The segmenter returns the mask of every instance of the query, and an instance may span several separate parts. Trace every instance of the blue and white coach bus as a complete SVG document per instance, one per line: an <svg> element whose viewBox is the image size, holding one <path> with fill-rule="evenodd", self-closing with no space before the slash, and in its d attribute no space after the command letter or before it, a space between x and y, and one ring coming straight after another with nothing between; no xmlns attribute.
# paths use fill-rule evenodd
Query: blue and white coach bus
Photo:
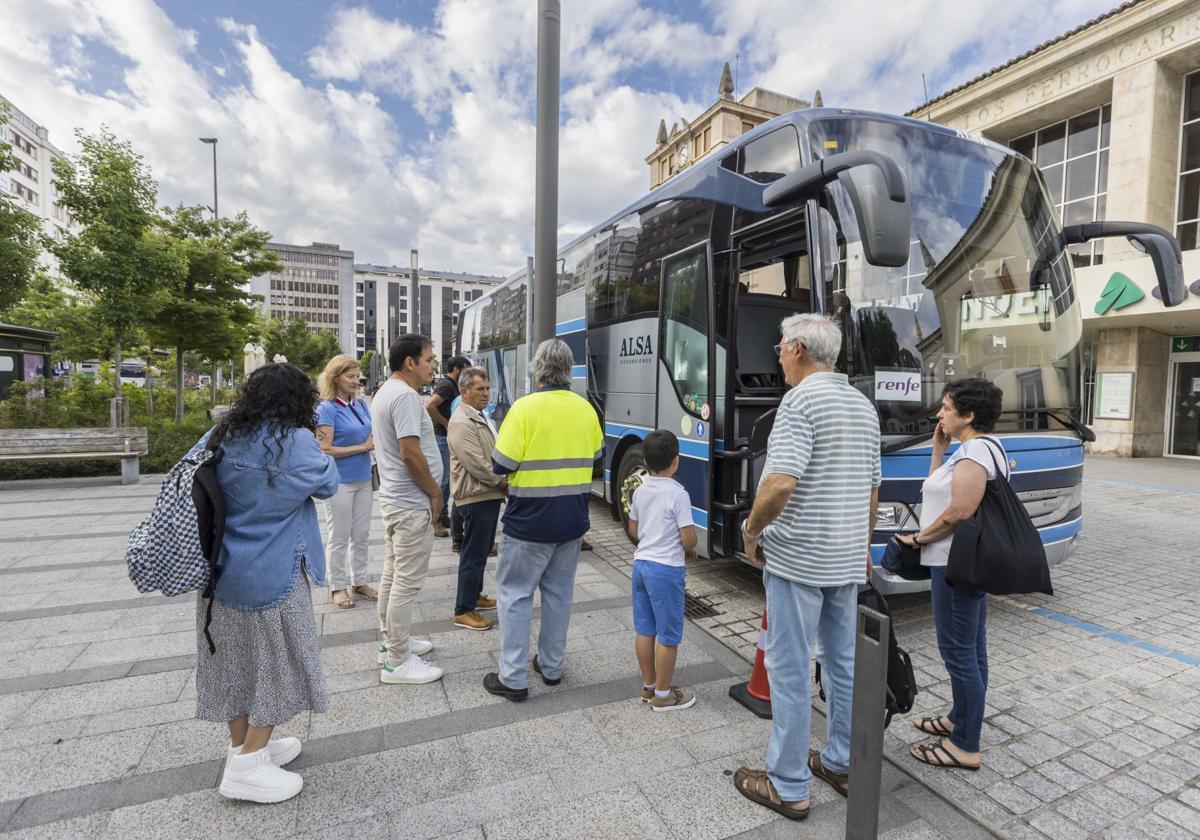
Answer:
<svg viewBox="0 0 1200 840"><path fill-rule="evenodd" d="M1037 524L1052 562L1067 556L1082 526L1081 482L1087 429L1080 422L1081 315L1072 277L1071 245L1099 236L1124 235L1153 256L1166 299L1177 303L1183 285L1177 245L1168 233L1145 225L1106 223L1061 228L1037 167L1009 149L929 123L865 112L812 108L775 118L716 151L563 248L558 263L557 333L575 350L574 388L597 408L606 436L603 464L592 485L620 518L645 471L640 440L655 427L678 434L682 458L677 478L690 492L703 554L738 557L741 522L752 504L776 407L787 390L774 351L781 319L798 312L824 312L841 324L845 342L839 366L878 408L883 444L881 503L873 540L877 561L892 531L915 529L920 486L928 469L931 433L946 381L983 375L1004 390L1004 413L997 430L1010 454L1014 485ZM491 371L497 418L526 388L526 273L520 272L461 312L458 349ZM894 592L921 587L879 572L883 587Z"/></svg>

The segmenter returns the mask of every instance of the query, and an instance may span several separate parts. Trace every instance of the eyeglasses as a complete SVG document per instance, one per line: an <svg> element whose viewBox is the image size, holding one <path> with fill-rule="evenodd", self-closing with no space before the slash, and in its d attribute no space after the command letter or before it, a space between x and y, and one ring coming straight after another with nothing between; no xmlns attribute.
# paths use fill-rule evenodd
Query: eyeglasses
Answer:
<svg viewBox="0 0 1200 840"><path fill-rule="evenodd" d="M790 341L786 341L773 346L776 357L780 357L784 348L794 344L802 344L797 340Z"/></svg>

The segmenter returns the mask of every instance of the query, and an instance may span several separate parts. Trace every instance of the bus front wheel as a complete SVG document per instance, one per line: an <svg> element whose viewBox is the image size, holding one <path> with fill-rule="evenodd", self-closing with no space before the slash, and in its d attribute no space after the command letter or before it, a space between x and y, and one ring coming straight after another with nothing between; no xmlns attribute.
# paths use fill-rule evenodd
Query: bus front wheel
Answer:
<svg viewBox="0 0 1200 840"><path fill-rule="evenodd" d="M645 462L642 445L636 444L628 449L622 457L618 471L617 488L618 508L621 524L628 536L628 530L629 512L634 492L649 475Z"/></svg>

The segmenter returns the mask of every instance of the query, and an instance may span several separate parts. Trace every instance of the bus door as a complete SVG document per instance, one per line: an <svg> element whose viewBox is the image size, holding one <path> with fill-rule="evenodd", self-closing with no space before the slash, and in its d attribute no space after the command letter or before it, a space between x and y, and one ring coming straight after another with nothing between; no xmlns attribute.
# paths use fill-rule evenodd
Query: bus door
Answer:
<svg viewBox="0 0 1200 840"><path fill-rule="evenodd" d="M709 552L709 516L712 467L714 383L710 373L714 367L712 335L713 303L710 254L706 241L663 258L661 269L657 373L656 428L669 430L679 438L679 468L674 478L689 492L698 539L698 551L707 556ZM638 347L642 338L626 339Z"/></svg>
<svg viewBox="0 0 1200 840"><path fill-rule="evenodd" d="M723 282L730 284L726 326L731 350L726 373L730 385L722 406L725 413L722 439L718 445L719 474L713 508L731 521L721 532L720 554L731 555L741 550L740 523L750 511L766 459L766 447L778 405L788 388L774 347L780 342L780 323L791 314L813 312L811 264L805 211L803 206L733 231L731 258Z"/></svg>

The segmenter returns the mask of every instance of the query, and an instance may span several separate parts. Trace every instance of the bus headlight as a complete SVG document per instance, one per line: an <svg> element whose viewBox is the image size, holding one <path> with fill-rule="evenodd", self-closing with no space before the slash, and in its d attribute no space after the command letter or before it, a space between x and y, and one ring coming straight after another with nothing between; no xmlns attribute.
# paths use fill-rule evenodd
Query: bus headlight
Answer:
<svg viewBox="0 0 1200 840"><path fill-rule="evenodd" d="M917 526L917 521L911 509L905 503L897 502L885 502L881 501L878 506L874 528L883 531L896 531L911 530Z"/></svg>

